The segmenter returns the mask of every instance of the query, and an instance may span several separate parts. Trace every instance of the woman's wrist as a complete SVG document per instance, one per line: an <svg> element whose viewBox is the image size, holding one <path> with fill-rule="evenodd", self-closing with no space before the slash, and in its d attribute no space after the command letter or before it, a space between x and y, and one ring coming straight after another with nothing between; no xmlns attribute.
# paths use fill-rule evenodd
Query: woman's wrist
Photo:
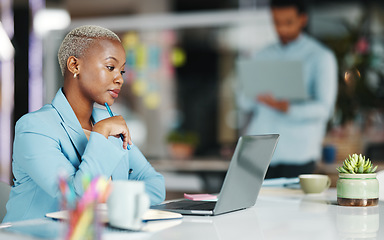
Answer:
<svg viewBox="0 0 384 240"><path fill-rule="evenodd" d="M102 135L106 138L108 139L109 135L109 133L108 129L104 128L106 127L101 127L100 124L99 125L98 123L94 125L92 129L93 132L96 132Z"/></svg>

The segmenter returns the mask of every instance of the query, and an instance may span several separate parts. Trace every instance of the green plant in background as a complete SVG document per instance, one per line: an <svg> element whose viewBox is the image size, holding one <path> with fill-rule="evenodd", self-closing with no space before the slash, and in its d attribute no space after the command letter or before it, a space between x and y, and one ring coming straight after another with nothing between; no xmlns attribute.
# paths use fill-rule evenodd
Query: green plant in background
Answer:
<svg viewBox="0 0 384 240"><path fill-rule="evenodd" d="M357 117L363 117L371 111L382 106L382 98L383 92L382 81L376 80L384 78L384 73L382 66L384 62L384 55L379 53L381 52L375 49L382 49L384 45L380 35L370 30L374 17L370 9L374 9L375 2L366 2L371 6L361 10L362 14L361 17L354 19L353 23L347 20L334 21L335 25L341 29L345 29L345 33L336 38L329 35L321 40L335 53L339 68L339 77L338 92L335 115L331 124L338 126L343 125L351 121L355 121ZM344 73L348 70L353 71L359 70L359 75L351 81L346 81Z"/></svg>
<svg viewBox="0 0 384 240"><path fill-rule="evenodd" d="M182 131L172 130L167 136L167 142L170 143L181 143L190 145L194 147L196 147L197 146L199 142L199 138L197 134L195 132L187 131Z"/></svg>
<svg viewBox="0 0 384 240"><path fill-rule="evenodd" d="M337 169L339 173L356 174L364 174L373 173L377 170L377 166L373 168L373 166L371 162L368 158L366 160L364 155L363 157L362 154L358 155L359 154L352 154L354 155L349 155L349 157L344 160L343 165L342 167L337 168Z"/></svg>

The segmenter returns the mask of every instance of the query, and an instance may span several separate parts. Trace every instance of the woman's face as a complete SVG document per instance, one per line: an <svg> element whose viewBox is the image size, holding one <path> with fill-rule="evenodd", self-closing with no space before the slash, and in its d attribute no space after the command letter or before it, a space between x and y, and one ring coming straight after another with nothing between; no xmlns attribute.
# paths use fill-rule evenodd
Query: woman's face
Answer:
<svg viewBox="0 0 384 240"><path fill-rule="evenodd" d="M125 64L125 51L120 41L103 39L92 44L82 58L79 58L79 75L78 77L80 89L84 96L92 102L95 102L102 105L107 102L109 106L113 104L115 99L117 98L123 83L123 76Z"/></svg>

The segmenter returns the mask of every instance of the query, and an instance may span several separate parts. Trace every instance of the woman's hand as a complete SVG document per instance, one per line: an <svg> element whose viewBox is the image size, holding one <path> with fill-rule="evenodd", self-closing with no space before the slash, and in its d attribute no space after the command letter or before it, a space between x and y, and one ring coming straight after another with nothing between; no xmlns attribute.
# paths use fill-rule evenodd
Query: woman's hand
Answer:
<svg viewBox="0 0 384 240"><path fill-rule="evenodd" d="M115 117L110 117L106 119L102 120L98 122L94 125L92 130L93 132L97 132L101 134L107 138L110 136L114 136L115 137L120 138L120 134L122 134L124 138L123 141L123 148L127 150L127 144L132 145L132 143L130 133L125 121L122 116L113 116Z"/></svg>

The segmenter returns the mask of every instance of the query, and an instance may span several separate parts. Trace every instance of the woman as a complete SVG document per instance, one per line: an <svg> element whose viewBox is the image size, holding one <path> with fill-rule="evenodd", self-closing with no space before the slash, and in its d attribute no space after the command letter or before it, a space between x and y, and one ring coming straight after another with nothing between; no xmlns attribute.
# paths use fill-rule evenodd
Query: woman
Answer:
<svg viewBox="0 0 384 240"><path fill-rule="evenodd" d="M64 86L57 93L51 104L46 105L36 112L26 114L16 123L13 153L13 165L14 183L7 206L7 213L3 222L16 221L43 217L46 213L59 210L60 196L58 185L59 175L64 174L70 181L77 195L82 195L84 190L82 186L82 179L84 175L98 176L102 175L113 180L123 179L140 180L144 181L152 204L157 204L163 201L165 197L165 189L163 177L153 169L137 147L132 144L128 128L124 119L120 116L111 117L106 110L93 107L95 103L112 105L117 97L122 86L125 61L125 51L117 35L107 29L96 26L83 26L73 30L64 38L58 53L58 57L62 73L64 77ZM131 150L126 150L129 143Z"/></svg>

